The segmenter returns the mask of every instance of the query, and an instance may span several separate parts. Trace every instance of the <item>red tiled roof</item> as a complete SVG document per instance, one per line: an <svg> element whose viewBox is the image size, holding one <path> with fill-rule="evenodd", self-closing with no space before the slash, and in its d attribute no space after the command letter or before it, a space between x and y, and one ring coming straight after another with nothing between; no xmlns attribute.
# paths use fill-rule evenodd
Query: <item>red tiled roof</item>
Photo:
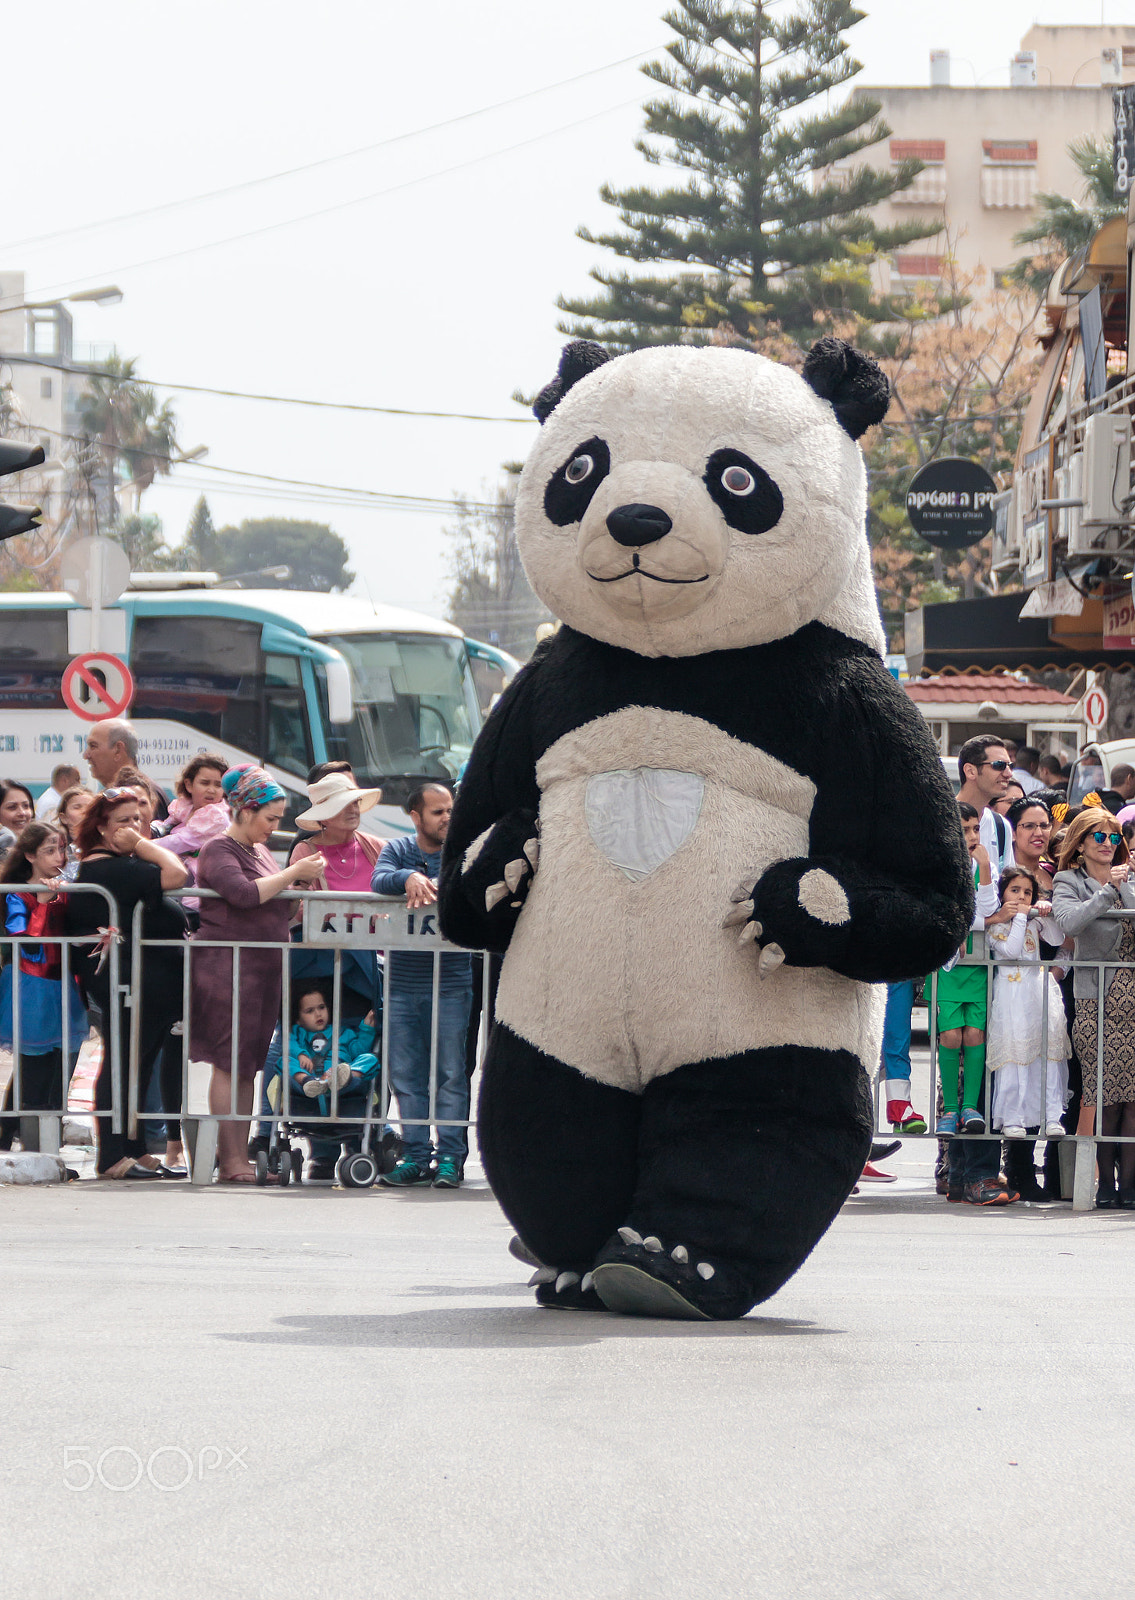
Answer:
<svg viewBox="0 0 1135 1600"><path fill-rule="evenodd" d="M941 255L896 253L893 258L894 269L900 275L910 277L937 278L941 276L942 259Z"/></svg>
<svg viewBox="0 0 1135 1600"><path fill-rule="evenodd" d="M907 139L891 138L890 143L890 158L893 163L907 158L930 162L944 162L946 147L944 140L924 139Z"/></svg>
<svg viewBox="0 0 1135 1600"><path fill-rule="evenodd" d="M1033 140L983 140L983 152L986 160L997 163L1018 162L1036 163L1037 159L1037 142Z"/></svg>
<svg viewBox="0 0 1135 1600"><path fill-rule="evenodd" d="M1020 704L1075 705L1074 699L1056 690L1005 675L950 675L909 680L903 686L915 702L954 703L981 703L987 700L1000 704Z"/></svg>

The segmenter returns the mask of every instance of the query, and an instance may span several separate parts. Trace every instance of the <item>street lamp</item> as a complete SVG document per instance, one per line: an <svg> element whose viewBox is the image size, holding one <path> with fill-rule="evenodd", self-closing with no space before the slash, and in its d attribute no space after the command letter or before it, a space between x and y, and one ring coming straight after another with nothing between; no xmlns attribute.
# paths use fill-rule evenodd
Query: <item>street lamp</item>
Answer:
<svg viewBox="0 0 1135 1600"><path fill-rule="evenodd" d="M65 303L91 303L104 307L121 303L124 297L121 289L115 285L109 285L87 290L81 291L52 300L39 302L13 298L9 304L5 297L0 297L0 314L25 310L44 310L51 309Z"/></svg>

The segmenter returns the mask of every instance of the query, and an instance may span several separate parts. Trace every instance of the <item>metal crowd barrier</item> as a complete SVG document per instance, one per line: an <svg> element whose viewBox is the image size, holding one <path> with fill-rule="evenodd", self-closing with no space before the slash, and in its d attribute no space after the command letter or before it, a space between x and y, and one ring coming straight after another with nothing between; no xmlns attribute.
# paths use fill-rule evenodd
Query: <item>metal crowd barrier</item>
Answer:
<svg viewBox="0 0 1135 1600"><path fill-rule="evenodd" d="M301 938L285 943L242 940L143 940L140 935L143 906L136 906L132 934L132 992L140 991L144 950L162 947L185 951L183 982L182 1118L193 1183L211 1183L220 1121L254 1121L280 1127L290 1122L366 1131L387 1122L390 1105L390 1029L386 1024L386 1010L395 989L390 962L383 964L372 1000L381 1039L381 1073L376 1096L369 1097L365 1115L341 1116L336 1073L342 1028L342 962L346 951L429 953L433 959L429 1077L429 1115L418 1119L397 1115L398 1126L475 1127L475 1119L437 1118L438 1022L442 957L477 954L447 943L438 931L436 907L409 910L403 898L366 894L348 897L328 891L288 890L279 898L299 902L302 908ZM240 1024L242 952L264 948L281 952L281 1099L277 1111L238 1110L238 1072L231 1072L229 1111L188 1112L190 1063L194 1044L189 1022L194 953L210 949L232 950L231 1032L235 1070ZM332 955L331 1055L330 1104L327 1117L319 1117L308 1102L293 1107L290 1077L291 955L305 950ZM138 1108L140 1012L132 1010L126 1115L128 1136L135 1137L138 1121L172 1119L172 1111L144 1112ZM486 957L483 973L481 1019L490 1019L491 965ZM216 899L216 893L197 887L171 893L170 898ZM483 1055L487 1030L482 1025L478 1049L478 1065Z"/></svg>
<svg viewBox="0 0 1135 1600"><path fill-rule="evenodd" d="M218 1126L223 1121L252 1121L278 1126L297 1121L329 1129L383 1127L390 1111L390 1031L385 1013L395 988L389 961L380 969L379 990L372 998L381 1034L381 1073L363 1116L341 1117L336 1076L342 1027L343 956L349 951L429 953L433 957L428 1117L395 1119L401 1126L475 1127L474 1119L437 1119L438 1023L442 956L471 954L442 939L433 906L411 911L403 899L367 894L349 897L326 891L287 890L279 897L301 904L301 939L287 941L154 940L141 938L142 904L136 906L131 933L131 981L123 985L119 942L113 937L104 938L110 992L123 994L130 1021L127 1040L121 1038L119 1007L110 1008L108 1057L100 1071L110 1072L110 1111L93 1111L96 1119L109 1116L112 1130L136 1138L139 1123L181 1118L194 1184L212 1182ZM279 952L281 963L281 1099L277 1110L238 1110L238 1072L231 1072L229 1110L190 1108L190 1065L194 1045L189 1023L195 953L217 948L232 950L231 1017L235 1056L240 1026L242 952L265 949ZM139 1108L140 1070L142 965L146 949L177 948L185 953L182 981L182 1085L180 1110L145 1111ZM291 954L306 951L332 954L330 1110L326 1118L316 1115L309 1103L293 1107L290 1077ZM1091 1209L1096 1144L1135 1144L1131 1136L1103 1134L1104 971L1135 970L1135 962L1083 962L1068 958L1037 962L986 957L982 937L974 935L975 952L960 963L986 968L986 1036L992 1008L994 971L1020 968L1035 972L1091 968L1096 973L1097 1015L1095 1126L1091 1135L1066 1134L1064 1142L1074 1146L1073 1210ZM67 1089L79 1044L71 1039L67 1007L62 1007L61 1111L24 1107L20 1039L20 983L13 980L13 1095L4 1115L21 1118L21 1128L38 1122L39 1149L58 1152L62 1119L67 1115ZM940 1135L936 1131L940 1075L935 972L925 982L930 1052L930 1096L926 1134L899 1135L902 1139L974 1138L1002 1142L1002 1133L992 1131L993 1072L985 1071L982 1093L985 1133ZM62 983L70 982L74 949L98 943L98 936L1 935L14 963L25 946L60 945ZM98 885L66 884L56 888L12 884L7 892L99 896L106 905L106 929L113 929L118 911L109 892ZM487 955L483 964L478 1065L483 1056L492 997L491 962ZM1040 1104L1047 1104L1048 982L1042 981L1045 1004L1042 1020ZM169 893L173 900L218 898L212 891L194 887ZM1131 920L1135 912L1105 912L1111 920ZM880 1073L876 1079L876 1125L879 1121Z"/></svg>
<svg viewBox="0 0 1135 1600"><path fill-rule="evenodd" d="M1062 1141L1074 1149L1072 1210L1092 1209L1097 1143L1121 1145L1135 1143L1135 1137L1102 1133L1104 1044L1104 973L1135 969L1135 962L1090 962L1066 956L1040 962L984 955L986 940L982 932L973 933L974 953L961 958L958 966L982 966L986 972L986 1047L992 1011L994 972L1017 969L1044 974L1041 987L1044 998L1040 1050L1041 1073L1040 1102L1042 1109L1047 1105L1049 1018L1049 986L1046 975L1055 967L1066 973L1088 969L1096 973L1097 1041L1095 1068L1094 1130L1090 1136L1067 1132ZM1003 1133L992 1130L992 1108L995 1072L986 1067L983 1079L981 1109L986 1124L983 1134L937 1134L940 1074L937 1010L938 972L925 979L924 993L926 1002L930 1056L930 1101L924 1134L894 1134L904 1140L980 1139L1005 1143ZM876 1128L886 1125L879 1115L884 1068L875 1077ZM1101 914L1109 921L1135 921L1135 912L1119 909ZM1044 1117L1036 1137L1036 1143L1044 1141ZM1087 1086L1089 1063L1081 1062ZM1066 1017L1067 1030L1071 1037L1072 1021ZM1090 1103L1086 1094L1081 1103Z"/></svg>

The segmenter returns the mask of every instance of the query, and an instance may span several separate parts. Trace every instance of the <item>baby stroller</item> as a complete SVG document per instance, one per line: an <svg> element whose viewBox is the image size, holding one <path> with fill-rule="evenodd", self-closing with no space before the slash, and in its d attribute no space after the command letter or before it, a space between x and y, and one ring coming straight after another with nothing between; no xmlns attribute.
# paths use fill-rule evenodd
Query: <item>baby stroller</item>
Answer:
<svg viewBox="0 0 1135 1600"><path fill-rule="evenodd" d="M304 1117L296 1095L291 1096L290 1115L286 1120L272 1123L266 1148L256 1151L256 1182L265 1186L273 1176L281 1187L302 1181L304 1153L299 1141L306 1140L313 1151L338 1139L341 1150L334 1167L335 1180L344 1188L370 1188L382 1173L392 1170L398 1159L399 1140L392 1132L382 1133L380 1122L375 1119L378 1079L367 1082L365 1094L340 1094L338 1105L342 1117L363 1117L367 1120L338 1126L326 1117ZM318 1069L322 1068L329 1046L325 1040L315 1040L310 1047Z"/></svg>

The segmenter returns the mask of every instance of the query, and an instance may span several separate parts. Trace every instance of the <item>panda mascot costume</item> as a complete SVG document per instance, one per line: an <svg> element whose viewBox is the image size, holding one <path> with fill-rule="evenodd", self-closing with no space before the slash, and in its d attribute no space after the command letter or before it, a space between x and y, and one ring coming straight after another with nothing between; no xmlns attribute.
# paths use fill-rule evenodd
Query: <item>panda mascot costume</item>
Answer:
<svg viewBox="0 0 1135 1600"><path fill-rule="evenodd" d="M865 470L856 439L888 409L888 383L877 365L839 340L821 339L798 372L740 348L656 347L614 357L592 342L573 342L534 407L543 429L521 476L516 505L518 547L532 588L563 624L502 695L475 744L453 811L439 886L441 928L452 942L505 953L479 1105L479 1143L493 1192L526 1246L544 1265L534 1279L540 1304L689 1319L736 1319L775 1292L799 1267L844 1204L869 1152L873 1123L869 1078L879 1059L886 982L931 972L956 952L972 922L973 878L950 788L923 720L887 671L865 530Z"/></svg>

